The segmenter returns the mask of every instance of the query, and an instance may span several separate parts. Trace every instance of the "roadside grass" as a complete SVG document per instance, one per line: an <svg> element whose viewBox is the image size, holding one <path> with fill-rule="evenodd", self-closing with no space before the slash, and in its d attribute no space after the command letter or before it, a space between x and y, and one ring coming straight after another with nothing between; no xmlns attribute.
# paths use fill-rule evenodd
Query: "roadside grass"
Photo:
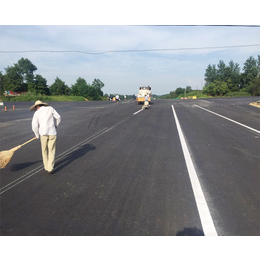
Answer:
<svg viewBox="0 0 260 260"><path fill-rule="evenodd" d="M19 96L10 97L12 96L0 96L0 101L11 101L16 102L30 101L35 102L36 100L40 100L44 102L50 102L65 101L69 102L70 101L91 101L91 99L85 99L84 97L80 96L67 96L63 95L57 96L37 95L27 94L23 94ZM203 94L201 90L196 91L196 90L190 92L186 94L186 98L190 99L194 97L198 98L209 98L230 97L247 97L252 96L250 93L246 92L230 92L223 96L209 96L205 94ZM178 99L185 98L185 94L182 94L177 97L174 99ZM107 100L106 96L102 97L101 96L101 100ZM170 96L169 95L168 97L163 97L169 100Z"/></svg>
<svg viewBox="0 0 260 260"><path fill-rule="evenodd" d="M31 101L35 102L36 100L40 100L44 102L48 102L65 101L85 101L84 97L80 96L56 96L38 95L31 95L26 94L22 95L13 97L8 96L6 98L5 96L1 97L0 98L2 101L17 101L15 102Z"/></svg>
<svg viewBox="0 0 260 260"><path fill-rule="evenodd" d="M189 92L186 96L188 98L193 98L191 97L196 96L196 98L213 98L230 97L248 97L253 96L250 93L246 92L230 92L224 95L218 96L211 96L201 93L203 92L197 91L193 91ZM183 97L184 99L185 95L183 94L177 97L179 98Z"/></svg>

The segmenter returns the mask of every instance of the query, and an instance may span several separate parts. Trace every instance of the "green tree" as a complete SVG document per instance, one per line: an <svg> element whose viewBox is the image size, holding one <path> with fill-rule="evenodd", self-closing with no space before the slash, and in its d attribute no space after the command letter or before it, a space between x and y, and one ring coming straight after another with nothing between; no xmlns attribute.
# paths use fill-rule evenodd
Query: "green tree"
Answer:
<svg viewBox="0 0 260 260"><path fill-rule="evenodd" d="M49 95L50 93L50 91L47 85L47 80L40 75L38 73L34 78L33 82L30 82L28 85L28 91L34 94L40 94Z"/></svg>
<svg viewBox="0 0 260 260"><path fill-rule="evenodd" d="M70 93L70 89L62 80L57 77L56 77L55 81L50 87L50 91L52 95L69 95Z"/></svg>
<svg viewBox="0 0 260 260"><path fill-rule="evenodd" d="M88 88L91 86L89 86L84 78L79 77L74 85L72 85L71 90L71 94L77 96L86 96L88 92Z"/></svg>
<svg viewBox="0 0 260 260"><path fill-rule="evenodd" d="M207 85L215 81L216 79L217 81L217 70L215 65L213 65L209 64L207 68L204 77L205 75L205 85Z"/></svg>
<svg viewBox="0 0 260 260"><path fill-rule="evenodd" d="M216 66L218 67L217 72L217 80L220 81L225 81L227 80L226 75L226 66L223 60L220 60L218 65Z"/></svg>
<svg viewBox="0 0 260 260"><path fill-rule="evenodd" d="M249 85L248 90L253 96L260 96L260 55L258 55L257 68L258 66L258 74L257 78L253 81L253 83Z"/></svg>
<svg viewBox="0 0 260 260"><path fill-rule="evenodd" d="M241 79L240 74L240 69L239 64L233 62L233 60L232 59L229 63L229 66L226 67L226 81L228 85L229 90L233 92L238 91L239 91L240 87L240 83Z"/></svg>
<svg viewBox="0 0 260 260"><path fill-rule="evenodd" d="M0 94L1 96L4 92L5 91L4 86L3 79L4 81L4 74L3 76L2 71L0 71Z"/></svg>
<svg viewBox="0 0 260 260"><path fill-rule="evenodd" d="M254 96L260 96L260 75L259 75L254 82L253 82L247 87L247 91L253 95Z"/></svg>
<svg viewBox="0 0 260 260"><path fill-rule="evenodd" d="M233 60L230 61L228 66L227 67L223 60L220 60L218 66L217 64L217 69L215 65L208 65L208 66L205 73L205 78L206 84L204 85L207 85L216 81L219 81L226 82L228 86L231 91L237 91L239 90L240 82L240 69L238 64L233 62Z"/></svg>
<svg viewBox="0 0 260 260"><path fill-rule="evenodd" d="M22 58L14 65L17 66L18 66L20 73L23 77L23 82L27 84L32 83L34 79L34 74L33 74L37 69L37 68L31 61L27 59Z"/></svg>
<svg viewBox="0 0 260 260"><path fill-rule="evenodd" d="M216 83L216 91L217 95L221 95L222 96L229 92L229 89L227 83L222 81L218 81L214 82Z"/></svg>
<svg viewBox="0 0 260 260"><path fill-rule="evenodd" d="M229 89L227 83L222 81L217 81L217 80L211 83L206 86L204 86L203 91L205 94L213 96L217 96L221 95L222 96L229 92Z"/></svg>
<svg viewBox="0 0 260 260"><path fill-rule="evenodd" d="M254 96L260 96L260 55L258 55L257 67L258 69L258 75L256 79L247 87L248 92L252 94Z"/></svg>
<svg viewBox="0 0 260 260"><path fill-rule="evenodd" d="M244 71L241 76L242 86L243 88L247 88L252 84L253 84L257 77L259 72L259 68L258 61L252 56L250 56L246 61L244 64L243 71Z"/></svg>
<svg viewBox="0 0 260 260"><path fill-rule="evenodd" d="M211 96L215 96L216 94L216 86L214 82L211 82L209 83L203 87L203 93L204 93Z"/></svg>
<svg viewBox="0 0 260 260"><path fill-rule="evenodd" d="M185 89L184 88L180 88L180 87L176 89L175 92L176 97L178 97L180 95L185 93Z"/></svg>
<svg viewBox="0 0 260 260"><path fill-rule="evenodd" d="M103 95L103 93L101 89L104 87L104 83L98 79L94 79L94 80L92 83L92 85L89 85L84 78L79 77L74 85L72 85L71 90L71 94L78 96L82 96L88 99L93 100L100 100Z"/></svg>
<svg viewBox="0 0 260 260"><path fill-rule="evenodd" d="M8 90L18 92L23 91L27 91L27 87L23 82L23 78L18 67L19 66L15 66L9 67L9 65L6 69L5 67L6 73L4 76L4 82L5 90Z"/></svg>
<svg viewBox="0 0 260 260"><path fill-rule="evenodd" d="M91 85L88 89L88 92L85 97L88 99L95 100L100 100L103 95L103 92L97 88L92 86Z"/></svg>
<svg viewBox="0 0 260 260"><path fill-rule="evenodd" d="M4 79L5 90L9 90L17 92L26 91L28 90L28 87L29 83L33 83L34 77L33 72L38 69L36 67L30 60L22 58L13 66L5 68L6 72Z"/></svg>
<svg viewBox="0 0 260 260"><path fill-rule="evenodd" d="M260 74L260 55L258 55L258 77Z"/></svg>
<svg viewBox="0 0 260 260"><path fill-rule="evenodd" d="M94 79L91 86L94 89L91 89L91 93L93 100L100 100L103 95L103 93L101 89L104 87L104 83L100 80L98 79Z"/></svg>
<svg viewBox="0 0 260 260"><path fill-rule="evenodd" d="M191 86L186 86L186 93L188 93L192 91L192 90Z"/></svg>
<svg viewBox="0 0 260 260"><path fill-rule="evenodd" d="M92 83L92 86L96 88L101 90L104 86L104 83L100 80L95 78Z"/></svg>
<svg viewBox="0 0 260 260"><path fill-rule="evenodd" d="M168 99L169 98L171 98L172 99L177 97L175 91L174 91L170 92Z"/></svg>

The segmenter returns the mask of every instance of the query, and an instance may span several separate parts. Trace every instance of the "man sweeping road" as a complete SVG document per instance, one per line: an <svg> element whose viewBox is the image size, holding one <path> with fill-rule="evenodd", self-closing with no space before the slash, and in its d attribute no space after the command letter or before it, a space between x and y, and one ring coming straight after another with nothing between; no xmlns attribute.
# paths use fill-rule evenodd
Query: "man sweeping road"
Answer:
<svg viewBox="0 0 260 260"><path fill-rule="evenodd" d="M57 128L61 120L60 116L55 109L47 104L39 100L30 108L31 111L35 111L32 121L32 129L37 139L40 137L41 143L42 154L44 167L47 172L53 173L53 170L55 162L56 141L57 135Z"/></svg>

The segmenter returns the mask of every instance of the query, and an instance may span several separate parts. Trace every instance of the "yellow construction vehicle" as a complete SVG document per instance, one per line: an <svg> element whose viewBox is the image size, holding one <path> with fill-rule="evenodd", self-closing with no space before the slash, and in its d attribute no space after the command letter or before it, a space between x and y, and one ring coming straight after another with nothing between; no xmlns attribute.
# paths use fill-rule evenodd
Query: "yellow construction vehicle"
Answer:
<svg viewBox="0 0 260 260"><path fill-rule="evenodd" d="M151 87L149 85L147 86L139 87L139 93L137 95L137 99L136 99L138 103L139 104L144 103L145 99L145 95L148 95L149 97L149 104L151 101L152 96Z"/></svg>

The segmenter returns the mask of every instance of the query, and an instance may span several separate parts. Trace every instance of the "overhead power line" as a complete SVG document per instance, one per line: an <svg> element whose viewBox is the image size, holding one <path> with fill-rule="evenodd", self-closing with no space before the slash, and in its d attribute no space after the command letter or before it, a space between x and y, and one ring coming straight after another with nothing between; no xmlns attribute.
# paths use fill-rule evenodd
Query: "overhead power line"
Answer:
<svg viewBox="0 0 260 260"><path fill-rule="evenodd" d="M233 24L227 25L220 25L222 24L217 25L211 24L213 25L192 25L186 24L188 25L136 25L139 26L145 26L150 27L148 26L155 27L254 27L259 28L260 26L260 25L231 25Z"/></svg>
<svg viewBox="0 0 260 260"><path fill-rule="evenodd" d="M109 53L115 53L134 52L151 52L170 51L178 51L197 50L216 49L235 48L254 47L260 46L260 44L254 44L250 45L241 45L223 46L203 47L178 48L152 49L131 50L112 50L100 52L89 52L74 50L69 51L63 50L27 50L7 51L0 51L0 53L78 53L92 55L97 55Z"/></svg>

